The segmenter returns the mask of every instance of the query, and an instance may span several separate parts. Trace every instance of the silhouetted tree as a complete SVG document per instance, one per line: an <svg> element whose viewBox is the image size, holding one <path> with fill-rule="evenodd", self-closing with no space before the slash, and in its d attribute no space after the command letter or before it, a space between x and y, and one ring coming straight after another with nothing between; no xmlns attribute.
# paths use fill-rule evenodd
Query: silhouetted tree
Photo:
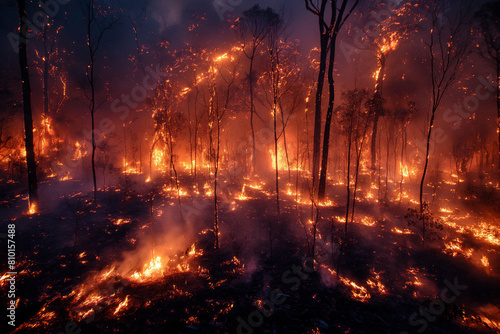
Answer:
<svg viewBox="0 0 500 334"><path fill-rule="evenodd" d="M500 172L500 1L492 1L484 4L476 15L480 22L486 47L486 51L496 68L496 77L497 83L496 87L497 107L497 123L498 145L498 150L499 160L497 168Z"/></svg>
<svg viewBox="0 0 500 334"><path fill-rule="evenodd" d="M305 0L306 9L318 17L320 36L320 63L316 95L315 115L313 149L313 192L316 188L316 182L319 170L321 146L322 101L323 89L327 65L328 52L330 54L328 65L329 102L326 116L323 140L323 150L321 160L321 171L319 176L318 193L318 198L321 202L325 198L326 182L326 178L330 139L330 130L335 98L335 90L334 69L337 37L342 27L360 1L356 0L348 10L347 6L349 1L345 0L340 1L334 0ZM330 11L326 8L330 1ZM326 18L329 14L330 19Z"/></svg>
<svg viewBox="0 0 500 334"><path fill-rule="evenodd" d="M430 145L437 111L446 93L458 79L463 60L470 48L471 35L470 30L470 26L468 21L471 8L471 1L464 0L449 2L445 0L434 0L430 2L429 10L431 27L430 32L430 40L426 43L429 52L430 76L432 86L431 97L431 115L426 136L426 143L425 163L420 184L420 193L419 197L420 209L420 213L424 215L424 207L423 194L425 181L430 155ZM425 240L425 222L423 225L422 240Z"/></svg>
<svg viewBox="0 0 500 334"><path fill-rule="evenodd" d="M90 102L88 107L91 115L91 125L92 137L91 141L92 147L91 163L93 179L94 197L94 202L96 201L97 193L95 158L95 153L97 147L95 137L95 113L96 111L102 103L97 103L96 90L95 64L97 51L101 45L102 39L107 30L111 29L116 20L111 20L107 22L98 16L102 15L102 14L95 4L95 0L88 0L85 4L85 11L87 22L86 30L87 46L89 54L89 62L87 67L86 78L88 82L90 91L90 95L89 96L85 90L86 99Z"/></svg>
<svg viewBox="0 0 500 334"><path fill-rule="evenodd" d="M250 122L252 137L252 163L253 171L255 174L256 164L256 148L254 122L254 115L256 115L254 90L255 80L255 72L254 67L258 49L266 38L275 22L279 21L279 15L274 12L271 8L261 9L259 5L256 5L250 9L244 12L242 17L239 19L240 25L239 24L242 44L243 42L243 52L250 62L248 80L249 84L250 106Z"/></svg>
<svg viewBox="0 0 500 334"><path fill-rule="evenodd" d="M18 0L19 24L19 55L22 85L23 99L24 122L25 134L26 160L28 173L29 211L35 210L38 204L36 165L33 140L33 125L31 99L31 90L29 73L27 55L27 24L23 23L27 21L26 3L25 0Z"/></svg>

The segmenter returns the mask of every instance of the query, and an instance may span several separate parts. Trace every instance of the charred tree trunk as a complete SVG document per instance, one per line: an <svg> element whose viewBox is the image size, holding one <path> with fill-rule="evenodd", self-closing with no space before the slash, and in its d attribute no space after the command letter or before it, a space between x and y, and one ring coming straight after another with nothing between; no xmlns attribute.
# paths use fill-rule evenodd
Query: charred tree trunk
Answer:
<svg viewBox="0 0 500 334"><path fill-rule="evenodd" d="M96 202L97 192L96 180L95 157L96 146L95 135L95 85L94 74L95 54L95 50L93 46L92 39L92 23L94 20L94 1L90 0L88 6L87 43L89 54L89 62L87 76L89 82L91 93L89 100L89 109L91 116L91 127L92 135L91 140L92 150L91 163L93 182L94 202Z"/></svg>
<svg viewBox="0 0 500 334"><path fill-rule="evenodd" d="M403 193L404 173L405 163L405 159L404 159L406 147L407 139L407 135L406 126L404 126L402 130L402 143L400 161L401 166L400 179L400 187L399 194L400 192L399 200L399 204L401 207Z"/></svg>
<svg viewBox="0 0 500 334"><path fill-rule="evenodd" d="M378 131L378 126L379 118L380 116L378 112L375 115L373 126L371 141L370 149L371 155L371 168L372 174L374 174L376 170L377 152L377 146L376 146Z"/></svg>
<svg viewBox="0 0 500 334"><path fill-rule="evenodd" d="M250 122L252 138L252 172L255 173L256 171L256 143L255 139L254 120L255 107L254 98L253 74L253 69L255 57L255 49L254 49L250 58L249 80L250 100Z"/></svg>
<svg viewBox="0 0 500 334"><path fill-rule="evenodd" d="M23 23L27 21L26 4L25 0L18 0L18 6L20 30L19 37L19 57L22 83L24 122L25 136L26 159L28 175L29 210L31 212L37 209L38 201L36 165L33 140L33 126L31 102L31 90L28 66L27 53L27 38L26 40L28 26Z"/></svg>
<svg viewBox="0 0 500 334"><path fill-rule="evenodd" d="M498 160L499 158L497 169L500 173L500 49L496 51L497 57L496 59L497 77L496 93L497 97L497 123L498 129L497 127L498 141Z"/></svg>
<svg viewBox="0 0 500 334"><path fill-rule="evenodd" d="M278 89L279 85L279 53L276 47L276 42L273 38L273 33L271 33L269 51L270 51L271 67L271 77L273 96L273 124L274 140L275 162L275 180L276 202L277 212L280 216L279 189L279 176L278 147L278 143L279 137L277 131L278 103L279 93Z"/></svg>
<svg viewBox="0 0 500 334"><path fill-rule="evenodd" d="M446 92L458 79L458 74L462 61L469 50L471 38L469 26L467 20L470 8L461 7L454 23L451 18L447 18L449 25L449 31L444 30L443 26L440 21L445 9L440 2L434 1L431 7L431 16L432 24L428 46L430 65L430 77L432 85L432 103L431 116L428 128L426 143L425 161L420 184L419 202L420 206L420 214L423 228L422 237L422 242L425 242L426 221L424 211L427 206L423 199L423 194L426 174L429 163L431 141L436 113Z"/></svg>
<svg viewBox="0 0 500 334"><path fill-rule="evenodd" d="M275 161L275 184L276 198L277 212L279 216L280 214L279 193L279 173L278 152L278 146L277 125L277 119L276 112L277 114L277 109L275 106L274 111L274 139Z"/></svg>
<svg viewBox="0 0 500 334"><path fill-rule="evenodd" d="M321 169L318 190L318 199L320 202L325 199L327 171L328 163L330 136L331 123L333 115L334 102L335 98L335 83L333 73L335 59L336 43L336 38L337 34L335 33L330 42L330 56L328 72L329 96L329 101L326 118L324 131L323 142L323 147L321 165Z"/></svg>
<svg viewBox="0 0 500 334"><path fill-rule="evenodd" d="M44 51L43 68L44 66L43 73L43 97L44 107L43 109L45 118L49 113L49 55L47 43L47 26L45 26L43 30L43 45Z"/></svg>
<svg viewBox="0 0 500 334"><path fill-rule="evenodd" d="M180 216L182 224L185 233L186 223L182 213L181 197L180 192L180 185L177 170L176 172L173 147L174 149L174 142L172 133L172 129L170 129L166 131L168 131L168 135L170 159L170 167L174 174L174 178L176 186L177 192L178 201Z"/></svg>
<svg viewBox="0 0 500 334"><path fill-rule="evenodd" d="M217 192L218 178L219 163L220 147L220 123L218 119L217 136L217 143L216 156L214 164L214 223L214 228L216 236L216 243L215 245L216 249L219 249L219 224L218 219L219 221L218 212L218 196Z"/></svg>
<svg viewBox="0 0 500 334"><path fill-rule="evenodd" d="M320 169L321 141L322 105L323 90L326 73L327 47L329 38L323 27L319 29L324 29L321 32L321 46L320 65L317 86L315 105L314 127L313 148L313 168L312 172L313 180L312 179L313 187L313 191L315 192L318 177ZM319 27L322 27L321 23Z"/></svg>
<svg viewBox="0 0 500 334"><path fill-rule="evenodd" d="M377 154L377 147L376 145L378 133L378 125L380 116L382 116L382 111L381 109L382 105L378 106L375 111L375 116L373 124L373 128L371 140L371 145L370 149L371 153L371 168L373 174L376 170ZM378 99L382 100L383 83L385 72L386 58L386 54L380 53L379 57L379 61L380 71L378 75L375 91L375 95Z"/></svg>
<svg viewBox="0 0 500 334"><path fill-rule="evenodd" d="M335 57L336 39L340 30L360 1L356 0L350 9L346 11L348 0L339 1L335 0L323 0L316 2L309 0L305 0L306 9L318 17L320 36L320 65L318 77L316 96L313 150L313 194L316 193L317 181L320 166L321 146L322 97L328 52L330 52L329 71L328 75L329 83L329 106L326 119L323 143L323 154L321 164L322 165L319 185L318 186L318 197L320 200L324 199L326 184L326 173L328 161L329 136L334 100L334 85L333 70ZM326 19L328 1L330 4L331 8L329 23ZM340 2L340 8L336 7Z"/></svg>

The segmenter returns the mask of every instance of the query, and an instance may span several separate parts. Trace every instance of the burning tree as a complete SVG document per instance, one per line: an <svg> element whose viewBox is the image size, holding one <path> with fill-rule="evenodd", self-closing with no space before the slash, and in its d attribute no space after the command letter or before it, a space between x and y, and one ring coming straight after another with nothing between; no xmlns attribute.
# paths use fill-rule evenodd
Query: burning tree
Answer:
<svg viewBox="0 0 500 334"><path fill-rule="evenodd" d="M31 214L37 210L38 200L36 164L33 140L33 125L31 99L31 89L27 53L27 41L28 27L26 23L27 18L26 5L25 0L18 0L19 26L19 55L21 75L22 85L25 137L26 159L28 174L29 211Z"/></svg>
<svg viewBox="0 0 500 334"><path fill-rule="evenodd" d="M170 176L174 181L177 188L179 191L179 183L177 171L175 165L175 157L176 155L174 151L175 144L178 140L186 121L185 115L179 110L179 103L183 101L180 96L180 90L176 84L167 79L166 81L159 85L156 91L156 95L154 100L153 117L155 124L155 137L157 141L164 145L166 152L168 152L168 163L170 172Z"/></svg>
<svg viewBox="0 0 500 334"><path fill-rule="evenodd" d="M254 89L256 75L254 69L255 61L259 48L267 36L279 20L279 16L271 8L261 9L257 4L249 10L244 12L242 17L239 20L240 33L243 51L244 55L249 59L249 71L248 78L250 102L250 122L252 137L252 162L253 172L256 173L256 148L254 122L254 115L260 116L256 113L254 97Z"/></svg>
<svg viewBox="0 0 500 334"><path fill-rule="evenodd" d="M66 101L79 94L78 73L86 64L84 120L91 115L93 171L85 167L80 174L50 175L36 165L48 204L42 211L26 216L21 204L31 192L12 176L17 165L24 180L28 141L23 145L18 87L7 79L0 89L0 179L0 211L9 228L8 239L23 238L11 260L16 266L16 297L10 301L20 323L12 330L15 334L68 331L79 332L170 332L183 333L266 332L320 333L333 332L404 332L438 308L446 314L434 323L426 318L431 332L470 333L481 327L495 329L500 323L497 306L490 299L476 300L476 296L495 296L500 240L498 201L500 187L489 173L496 165L496 137L492 140L491 115L476 113L453 132L457 122L445 124L447 139L434 154L429 146L432 134L457 111L447 108L471 91L467 86L478 73L479 64L464 67L469 31L462 12L446 7L451 1L413 0L390 3L351 1L306 0L299 9L306 22L299 26L273 10L250 6L238 9L243 16L217 24L210 13L200 12L193 1L121 2L118 12L98 1L87 0L84 20L65 20L39 31L30 55L21 44L23 80L32 72L33 114L45 114L40 128L35 117L31 131L31 158L54 160L53 166L77 167L90 158L91 146L67 138L85 128L85 124L67 125L83 111ZM354 10L377 31L363 59L340 59L335 57L337 38ZM320 48L298 39L320 29ZM422 132L428 140L425 165L417 146ZM0 272L0 287L12 287L11 269ZM107 94L116 97L108 111L100 107ZM474 90L478 100L487 99L484 85ZM129 16L124 25L118 25L112 13ZM432 192L432 200L424 201L422 183ZM432 12L430 21L421 21L421 8ZM111 26L119 45L107 44ZM62 32L72 37L88 37L65 44ZM67 142L68 156L61 160L60 144ZM379 176L378 187L373 182L373 157ZM439 304L456 292L453 306ZM415 23L428 22L425 28L412 31ZM103 81L108 68L118 75ZM423 300L432 300L426 312L421 305ZM142 160L149 154L149 174ZM68 56L84 49L83 58ZM454 83L459 83L455 97L451 94ZM432 109L419 115L429 101ZM46 8L47 1L29 8ZM84 182L93 177L93 190ZM448 322L449 313L461 316ZM422 238L432 246L422 249ZM109 125L117 119L124 127ZM428 45L420 41L430 34ZM376 140L376 156L370 144ZM417 74L431 72L422 80ZM27 17L21 8L21 23ZM227 0L234 6L240 0ZM464 80L457 79L463 69Z"/></svg>
<svg viewBox="0 0 500 334"><path fill-rule="evenodd" d="M222 64L227 58L216 58L210 66L210 70L211 76L209 80L209 102L207 112L209 125L210 147L209 145L210 152L214 151L213 164L214 173L213 177L214 183L213 191L214 197L214 224L215 248L219 250L219 219L218 196L218 177L220 165L222 123L223 119L230 107L230 104L235 93L236 80L239 64L233 61L236 59L231 56L232 62L226 65ZM214 138L214 126L215 128L215 141Z"/></svg>
<svg viewBox="0 0 500 334"><path fill-rule="evenodd" d="M328 161L330 138L330 130L333 112L335 97L335 90L334 69L337 37L341 29L347 20L359 3L359 0L357 0L348 8L348 0L337 1L335 0L330 1L330 12L327 7L329 0L305 0L306 9L318 17L320 37L320 62L316 93L313 150L313 167L312 171L313 189L315 193L317 177L319 173L318 197L319 201L323 201L325 196L326 184L326 176ZM322 100L324 83L327 66L328 64L328 73L329 101L324 130L321 164L321 174L320 171L321 135L322 113ZM330 56L327 64L328 53ZM328 14L330 18L328 21Z"/></svg>
<svg viewBox="0 0 500 334"><path fill-rule="evenodd" d="M363 148L372 119L376 116L373 112L374 108L370 105L371 101L369 98L370 93L366 90L358 90L356 89L343 94L345 101L341 108L341 124L346 136L347 155L346 191L347 189L345 216L344 234L344 239L341 244L337 268L337 274L341 271L339 270L342 253L345 245L348 239L348 225L350 220L351 224L354 220L356 200L358 185L358 179ZM351 177L351 168L353 153L354 153L355 171L353 177ZM351 203L351 191L352 193L352 212L350 207ZM354 179L354 185L352 186L352 179ZM351 215L349 220L349 214L351 210ZM354 152L353 151L353 143L354 145Z"/></svg>
<svg viewBox="0 0 500 334"><path fill-rule="evenodd" d="M423 196L425 179L430 157L430 149L432 134L436 117L436 113L441 105L443 98L447 92L459 78L460 70L463 65L462 61L470 49L471 33L469 24L471 5L470 1L461 0L459 8L444 0L435 0L430 2L429 6L430 16L430 38L426 45L429 51L430 77L432 86L431 95L431 102L430 119L426 136L426 142L425 163L423 169L420 185L420 190L419 201L421 214L424 214L424 205ZM425 240L425 224L424 222L422 234L422 240Z"/></svg>
<svg viewBox="0 0 500 334"><path fill-rule="evenodd" d="M408 127L413 117L415 117L416 112L416 106L415 102L410 101L405 109L401 107L394 110L394 118L397 125L399 129L399 133L401 136L401 143L400 168L400 175L399 198L400 205L402 200L403 194L403 185L407 167L407 163L405 160L407 150L408 136Z"/></svg>
<svg viewBox="0 0 500 334"><path fill-rule="evenodd" d="M370 148L371 156L371 170L375 176L377 157L377 151L376 146L378 130L378 125L380 117L384 116L383 84L386 77L386 67L388 57L399 47L401 42L408 38L410 34L416 30L417 26L420 21L418 13L414 12L413 4L405 2L402 6L391 11L384 20L380 22L378 28L380 32L372 42L377 54L377 69L373 76L376 83L372 106L375 112L375 116L373 122Z"/></svg>
<svg viewBox="0 0 500 334"><path fill-rule="evenodd" d="M92 149L91 162L92 173L94 192L94 202L96 201L97 193L95 157L97 146L95 138L95 113L100 106L104 103L97 100L96 91L96 77L95 73L96 65L96 55L101 45L102 39L106 32L113 26L116 21L115 19L106 20L104 15L107 8L101 6L97 6L94 0L88 0L85 4L85 12L87 23L86 35L89 58L86 74L86 78L90 92L89 94L87 91L87 86L85 86L85 96L89 103L88 107L91 115L91 129L92 133L91 140Z"/></svg>
<svg viewBox="0 0 500 334"><path fill-rule="evenodd" d="M499 159L497 167L500 172L500 3L498 2L488 2L483 5L480 10L476 13L476 17L480 22L486 48L486 52L496 69L497 86L496 84L497 112L498 117L497 120L498 150Z"/></svg>

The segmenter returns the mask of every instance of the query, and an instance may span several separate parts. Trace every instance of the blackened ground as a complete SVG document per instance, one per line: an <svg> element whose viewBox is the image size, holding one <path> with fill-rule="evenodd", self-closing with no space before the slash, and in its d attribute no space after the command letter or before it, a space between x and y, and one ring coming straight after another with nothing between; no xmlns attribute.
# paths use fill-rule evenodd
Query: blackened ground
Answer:
<svg viewBox="0 0 500 334"><path fill-rule="evenodd" d="M352 287L337 281L335 275L328 273L327 267L336 269L337 254L325 257L323 265L306 274L302 265L310 250L297 218L307 216L311 206L302 205L299 213L292 198L282 197L282 213L278 218L274 205L274 197L250 190L249 199L231 204L229 191L220 207L222 250L214 251L211 233L198 233L212 227L212 208L210 199L196 210L197 221L189 226L195 233L196 247L205 251L203 255L193 259L190 265L193 271L166 275L153 282L141 284L112 277L102 285L114 287L113 293L123 301L128 295L130 302L124 311L114 314L118 304L114 298L90 318L79 319L75 310L77 306L69 295L81 283L117 262L125 260L124 254L137 248L136 238L145 238L149 230L144 227L150 219L151 189L156 186L159 190L164 181L144 187L134 187L133 179L125 189L110 188L99 192L97 208L90 203L91 192L74 190L60 198L57 193L48 195L41 202L42 211L34 215L20 214L26 201L16 196L21 190L17 184L6 185L2 200L3 230L8 223L16 223L16 243L19 265L16 286L20 301L17 309L15 333L59 333L75 326L74 332L89 333L397 333L404 331L414 334L425 325L426 333L492 333L474 311L481 305L500 305L499 264L499 248L491 246L490 258L491 272L482 271L463 256L450 256L442 251L442 231L436 231L434 240L422 246L418 229L412 234L394 234L391 228L409 229L405 219L406 208L395 205L383 207L366 201L359 202L356 210L361 218L365 213L374 219L374 225L353 224L349 226L349 238L341 261L340 274L362 286L375 271L389 293L381 294L369 289L372 298L362 301L353 297ZM452 282L455 278L467 288L436 317L418 313L432 302L446 286L445 279ZM321 236L342 235L343 224L330 218L342 216L345 209L339 204L319 209L321 218L319 229ZM157 190L153 204L155 216L159 210L169 210L178 203L174 196L162 196ZM407 268L414 268L432 284L432 292L424 293L408 274ZM259 311L257 302L273 300L278 302ZM118 218L129 219L131 223L120 225L112 224ZM272 226L273 251L270 257L269 226ZM45 189L59 189L55 182L45 184ZM3 319L1 332L12 331ZM75 190L83 186L76 181L68 181ZM6 254L2 249L2 268L6 268ZM327 250L318 244L318 252L323 256ZM191 194L181 202L188 207ZM85 251L85 261L78 257Z"/></svg>

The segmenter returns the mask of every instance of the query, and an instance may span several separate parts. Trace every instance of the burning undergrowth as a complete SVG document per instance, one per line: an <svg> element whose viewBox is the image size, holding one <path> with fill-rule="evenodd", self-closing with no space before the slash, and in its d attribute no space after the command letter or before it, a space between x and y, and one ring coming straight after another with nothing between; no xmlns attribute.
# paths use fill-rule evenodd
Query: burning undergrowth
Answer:
<svg viewBox="0 0 500 334"><path fill-rule="evenodd" d="M225 191L237 197L220 204L221 230L221 249L215 250L211 215L212 208L204 193L188 189L181 199L181 208L197 207L195 214L179 210L175 189L155 191L164 180L152 180L148 185L125 190L112 187L100 193L102 205L93 207L84 193L78 191L64 196L55 212L67 218L60 222L50 213L41 212L17 219L24 242L37 245L23 255L32 260L20 262L19 288L26 293L19 298L19 309L23 319L15 333L58 331L70 322L85 331L108 332L112 331L145 332L168 330L175 332L236 332L242 320L250 326L248 316L257 310L264 315L271 310L266 302L273 296L284 303L272 304L272 315L257 329L265 332L273 328L327 331L365 330L371 327L383 329L408 328L407 319L423 305L427 306L446 286L443 282L457 277L467 283L467 291L443 312L442 320L432 325L458 333L480 327L487 321L490 327L496 324L490 305L491 298L481 286L494 286L498 275L498 247L495 225L486 223L472 212L464 214L464 207L442 210L439 214L445 227L435 230L423 248L418 226L408 224L405 207L396 203L373 211L369 202L360 202L345 239L341 237L344 233L345 218L340 201L342 188L335 186L327 203L320 206L315 245L317 260L312 271L303 259L312 253L314 220L308 219L311 203L295 194L283 195L281 213L278 220L268 194L271 190L266 182L233 185ZM272 226L272 257L270 257L269 226ZM29 225L35 216L39 223L36 231ZM474 276L464 275L464 271L475 272Z"/></svg>

